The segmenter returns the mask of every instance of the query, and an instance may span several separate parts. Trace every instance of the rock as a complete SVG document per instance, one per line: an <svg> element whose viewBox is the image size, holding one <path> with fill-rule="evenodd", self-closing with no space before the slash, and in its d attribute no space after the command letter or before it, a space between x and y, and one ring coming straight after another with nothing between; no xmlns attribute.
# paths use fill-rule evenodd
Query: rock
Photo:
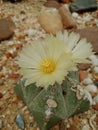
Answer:
<svg viewBox="0 0 98 130"><path fill-rule="evenodd" d="M80 82L84 80L87 76L87 71L80 70L79 73L79 80Z"/></svg>
<svg viewBox="0 0 98 130"><path fill-rule="evenodd" d="M10 20L4 19L0 19L0 41L8 39L11 37L12 37L13 33L14 35L15 24Z"/></svg>
<svg viewBox="0 0 98 130"><path fill-rule="evenodd" d="M79 12L82 13L80 12L91 11L96 10L98 6L97 3L97 1L95 0L76 0L78 1L72 3L72 5L71 3L69 7L71 12Z"/></svg>
<svg viewBox="0 0 98 130"><path fill-rule="evenodd" d="M59 12L62 18L62 20L64 28L71 28L76 27L76 23L74 19L68 9L67 9L63 6L62 6L59 8Z"/></svg>
<svg viewBox="0 0 98 130"><path fill-rule="evenodd" d="M90 28L79 29L75 31L78 33L79 33L81 38L86 38L88 42L90 42L91 43L93 47L95 52L98 53L98 27L88 27Z"/></svg>
<svg viewBox="0 0 98 130"><path fill-rule="evenodd" d="M49 7L57 8L57 10L60 6L59 2L58 2L54 0L51 0L47 1L44 5L44 6Z"/></svg>
<svg viewBox="0 0 98 130"><path fill-rule="evenodd" d="M87 70L90 66L90 64L84 64L80 63L82 64L78 64L78 68L81 70Z"/></svg>
<svg viewBox="0 0 98 130"><path fill-rule="evenodd" d="M98 92L97 87L93 84L88 84L85 89L90 92L98 93L96 92Z"/></svg>
<svg viewBox="0 0 98 130"><path fill-rule="evenodd" d="M96 95L93 99L94 103L98 103L98 93L97 96Z"/></svg>
<svg viewBox="0 0 98 130"><path fill-rule="evenodd" d="M93 84L93 82L91 78L88 77L84 79L82 83L86 85L91 84Z"/></svg>
<svg viewBox="0 0 98 130"><path fill-rule="evenodd" d="M97 111L98 111L98 103L94 104L96 105L92 105L92 108Z"/></svg>
<svg viewBox="0 0 98 130"><path fill-rule="evenodd" d="M49 10L42 11L39 16L38 19L38 20L40 24L47 33L51 33L55 35L58 31L62 31L63 29L63 25L61 17L57 9L49 9L51 10L47 9Z"/></svg>
<svg viewBox="0 0 98 130"><path fill-rule="evenodd" d="M15 121L17 125L20 129L24 130L24 122L22 116L19 114L18 114L15 119Z"/></svg>
<svg viewBox="0 0 98 130"><path fill-rule="evenodd" d="M92 55L88 58L90 59L93 66L94 67L98 66L98 59L96 55Z"/></svg>

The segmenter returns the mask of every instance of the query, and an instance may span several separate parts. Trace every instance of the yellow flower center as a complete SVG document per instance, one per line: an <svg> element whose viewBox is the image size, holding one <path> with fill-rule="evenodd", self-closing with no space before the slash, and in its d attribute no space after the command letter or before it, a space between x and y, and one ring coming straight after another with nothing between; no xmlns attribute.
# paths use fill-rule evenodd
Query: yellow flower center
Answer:
<svg viewBox="0 0 98 130"><path fill-rule="evenodd" d="M56 66L54 61L51 59L44 59L41 64L41 71L45 73L46 74L52 73L55 69Z"/></svg>

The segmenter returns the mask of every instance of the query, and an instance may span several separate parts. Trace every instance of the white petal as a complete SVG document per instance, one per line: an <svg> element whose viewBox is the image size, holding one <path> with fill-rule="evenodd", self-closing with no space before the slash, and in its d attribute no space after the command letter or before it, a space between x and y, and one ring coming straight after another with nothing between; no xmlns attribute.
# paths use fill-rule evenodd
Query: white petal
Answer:
<svg viewBox="0 0 98 130"><path fill-rule="evenodd" d="M78 41L80 37L79 34L74 33L72 32L69 36L67 43L67 49L71 51L72 51L73 47L74 48ZM65 42L65 44L66 44L66 43Z"/></svg>

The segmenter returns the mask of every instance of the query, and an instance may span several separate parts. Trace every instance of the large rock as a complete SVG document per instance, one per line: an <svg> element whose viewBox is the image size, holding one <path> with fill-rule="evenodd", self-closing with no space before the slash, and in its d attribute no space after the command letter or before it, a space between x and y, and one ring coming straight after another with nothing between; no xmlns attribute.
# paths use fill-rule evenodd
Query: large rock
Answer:
<svg viewBox="0 0 98 130"><path fill-rule="evenodd" d="M51 9L53 8L46 10L45 10L41 12L38 18L38 20L40 24L47 33L51 33L55 35L58 31L62 31L63 29L63 25L61 17L57 9Z"/></svg>
<svg viewBox="0 0 98 130"><path fill-rule="evenodd" d="M10 20L4 19L0 19L0 41L8 39L11 37L12 37L13 33L14 35L15 24Z"/></svg>
<svg viewBox="0 0 98 130"><path fill-rule="evenodd" d="M87 42L88 40L93 46L94 50L98 55L98 27L88 27L90 28L80 29L76 30L76 32L80 34L81 38L87 38Z"/></svg>
<svg viewBox="0 0 98 130"><path fill-rule="evenodd" d="M97 9L98 7L97 1L95 0L77 0L77 1L72 3L72 5L71 3L69 7L71 11L72 12L79 12L92 11Z"/></svg>

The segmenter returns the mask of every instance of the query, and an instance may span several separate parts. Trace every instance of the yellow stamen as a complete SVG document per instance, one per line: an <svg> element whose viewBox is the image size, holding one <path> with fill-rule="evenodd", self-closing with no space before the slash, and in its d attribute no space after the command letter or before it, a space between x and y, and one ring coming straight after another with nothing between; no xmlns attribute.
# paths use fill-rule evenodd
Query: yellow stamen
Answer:
<svg viewBox="0 0 98 130"><path fill-rule="evenodd" d="M51 59L44 59L41 64L41 71L45 73L46 74L52 73L55 69L56 66L54 61Z"/></svg>

